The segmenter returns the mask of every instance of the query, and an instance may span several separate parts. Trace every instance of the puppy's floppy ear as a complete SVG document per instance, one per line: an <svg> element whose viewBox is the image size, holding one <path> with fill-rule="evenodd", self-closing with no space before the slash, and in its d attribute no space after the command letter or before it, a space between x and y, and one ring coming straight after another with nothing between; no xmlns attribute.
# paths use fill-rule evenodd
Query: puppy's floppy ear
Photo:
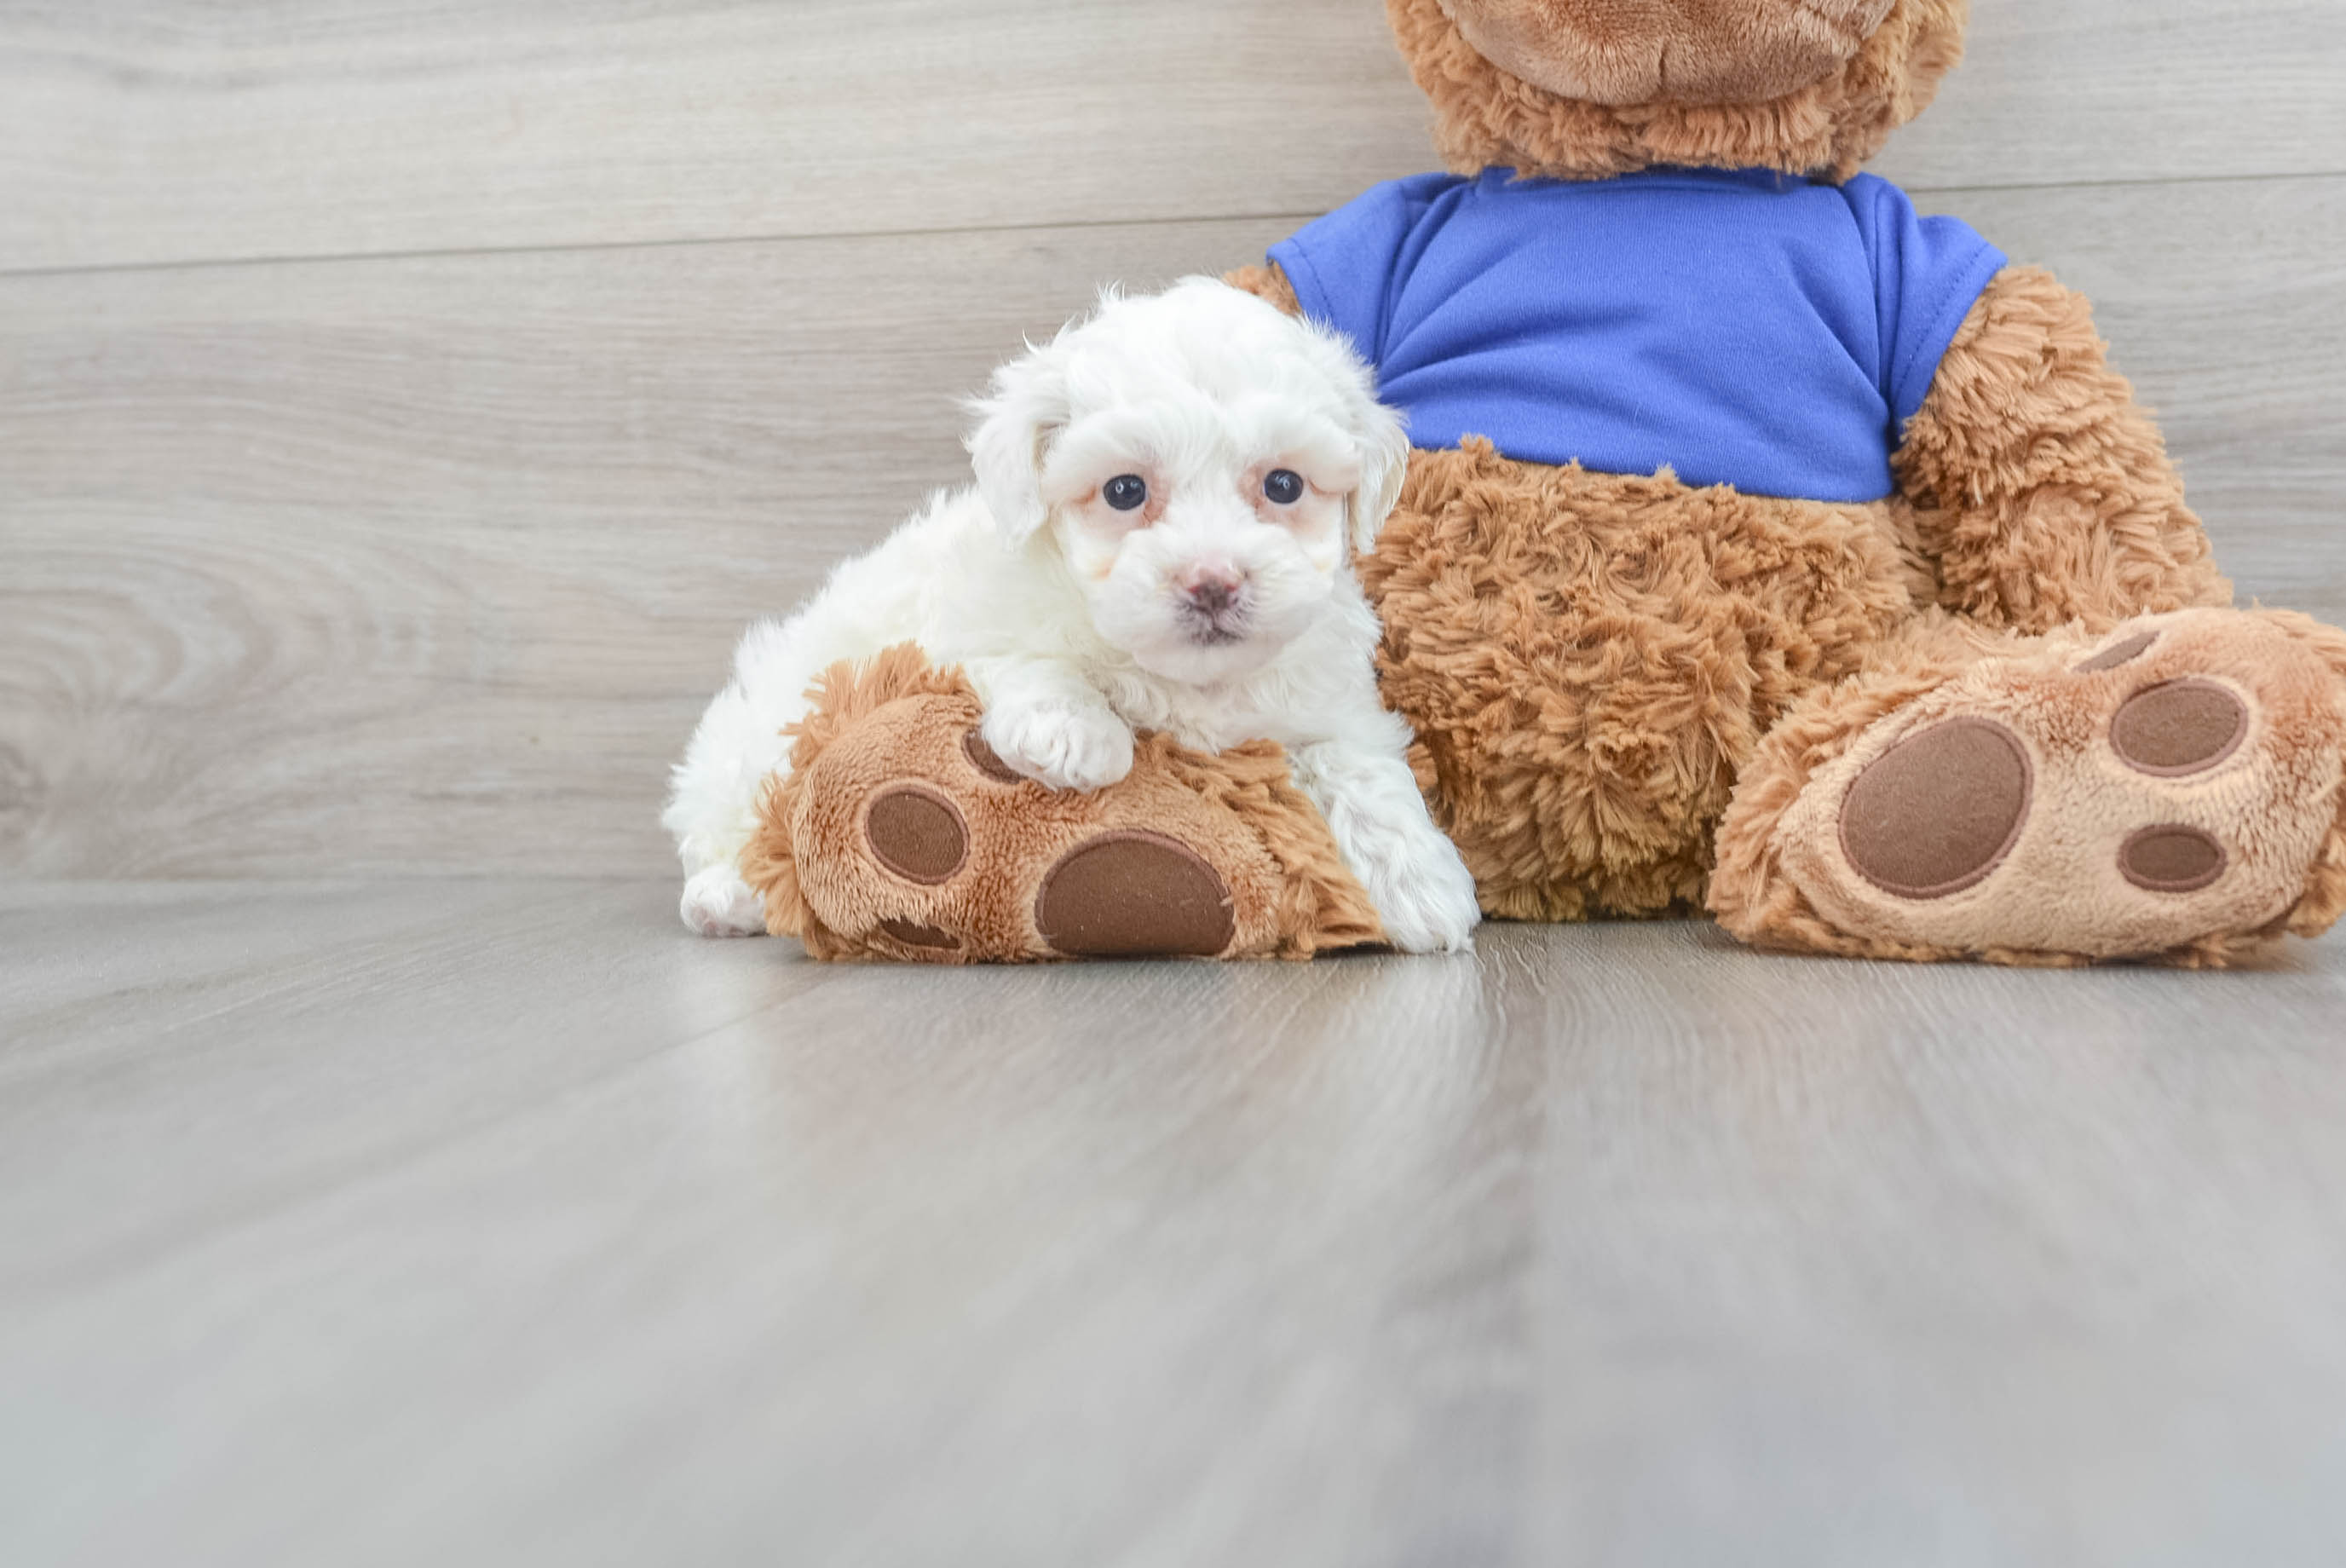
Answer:
<svg viewBox="0 0 2346 1568"><path fill-rule="evenodd" d="M1398 502L1406 476L1411 448L1402 414L1375 401L1364 378L1361 408L1351 430L1360 450L1362 478L1349 503L1350 535L1355 553L1364 555L1372 551L1378 535Z"/></svg>
<svg viewBox="0 0 2346 1568"><path fill-rule="evenodd" d="M967 404L977 422L966 441L978 489L1007 545L1022 545L1042 527L1049 515L1038 482L1050 437L1070 418L1066 376L1066 332L999 368L993 375L987 393Z"/></svg>
<svg viewBox="0 0 2346 1568"><path fill-rule="evenodd" d="M1324 366L1338 392L1341 423L1355 445L1362 477L1348 503L1349 537L1356 554L1367 554L1401 496L1410 453L1404 415L1377 401L1374 373L1341 335L1314 321L1301 323L1317 339Z"/></svg>

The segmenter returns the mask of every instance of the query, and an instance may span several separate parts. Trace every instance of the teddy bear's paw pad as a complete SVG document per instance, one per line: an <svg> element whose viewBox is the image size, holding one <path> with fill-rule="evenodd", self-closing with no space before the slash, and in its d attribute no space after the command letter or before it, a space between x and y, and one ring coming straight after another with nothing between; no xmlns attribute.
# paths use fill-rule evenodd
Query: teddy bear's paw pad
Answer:
<svg viewBox="0 0 2346 1568"><path fill-rule="evenodd" d="M888 871L910 882L934 887L951 880L967 860L970 836L959 808L940 791L917 784L900 784L874 795L864 812L863 835L873 858Z"/></svg>
<svg viewBox="0 0 2346 1568"><path fill-rule="evenodd" d="M1011 768L984 738L980 727L969 729L963 738L962 748L964 758L980 774L994 782L1015 786L1026 781L1023 776Z"/></svg>
<svg viewBox="0 0 2346 1568"><path fill-rule="evenodd" d="M2036 652L1980 665L1941 689L1876 719L1843 753L1816 770L1777 829L1781 868L1831 927L1863 938L1950 953L2008 952L2107 958L2152 956L2271 930L2304 898L2337 816L2346 766L2346 686L2306 638L2273 616L2198 609L2121 626L2100 647L2050 643Z"/></svg>
<svg viewBox="0 0 2346 1568"><path fill-rule="evenodd" d="M1055 952L1069 957L1219 956L1229 949L1237 933L1231 890L1204 857L1177 840L1147 830L1125 830L1091 839L1068 850L1045 873L1034 907L1036 931Z"/></svg>
<svg viewBox="0 0 2346 1568"><path fill-rule="evenodd" d="M2151 892L2188 893L2210 886L2223 875L2230 857L2219 840L2201 829L2167 823L2140 830L2128 838L2118 857L2121 872L2133 885Z"/></svg>
<svg viewBox="0 0 2346 1568"><path fill-rule="evenodd" d="M2184 778L2216 768L2236 752L2249 730L2250 714L2247 704L2230 689L2204 679L2188 678L2160 684L2137 693L2120 707L2111 725L2110 744L2118 757L2138 771L2154 777Z"/></svg>
<svg viewBox="0 0 2346 1568"><path fill-rule="evenodd" d="M1964 891L1986 879L2010 854L2026 820L2034 789L2033 765L2020 739L2004 726L1980 718L1958 718L1927 728L1893 746L1864 769L1843 799L1840 825L1842 848L1851 864L1872 885L1902 899L1934 900Z"/></svg>
<svg viewBox="0 0 2346 1568"><path fill-rule="evenodd" d="M902 919L889 918L879 921L875 930L881 934L905 948L914 950L913 956L927 959L944 953L958 953L964 944L958 936L933 926Z"/></svg>

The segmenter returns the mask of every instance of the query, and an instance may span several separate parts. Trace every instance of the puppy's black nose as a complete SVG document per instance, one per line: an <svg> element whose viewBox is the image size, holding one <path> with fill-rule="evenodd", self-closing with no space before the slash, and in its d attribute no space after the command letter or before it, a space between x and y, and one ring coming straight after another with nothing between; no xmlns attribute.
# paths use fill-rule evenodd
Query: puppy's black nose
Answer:
<svg viewBox="0 0 2346 1568"><path fill-rule="evenodd" d="M1215 575L1207 575L1188 585L1186 592L1191 604L1209 616L1218 616L1230 608L1239 595L1241 585L1235 579Z"/></svg>

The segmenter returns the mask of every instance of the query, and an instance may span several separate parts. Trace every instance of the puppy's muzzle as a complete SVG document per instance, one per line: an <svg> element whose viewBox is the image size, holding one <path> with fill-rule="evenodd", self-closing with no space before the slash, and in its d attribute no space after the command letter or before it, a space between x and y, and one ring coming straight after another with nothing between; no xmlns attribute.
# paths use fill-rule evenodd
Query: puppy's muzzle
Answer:
<svg viewBox="0 0 2346 1568"><path fill-rule="evenodd" d="M1239 640L1243 635L1249 600L1248 581L1242 573L1222 568L1193 568L1182 575L1176 583L1182 616L1195 639L1209 646Z"/></svg>
<svg viewBox="0 0 2346 1568"><path fill-rule="evenodd" d="M1242 593L1242 585L1235 579L1210 577L1192 585L1186 589L1187 599L1194 608L1210 617L1217 617L1236 606Z"/></svg>

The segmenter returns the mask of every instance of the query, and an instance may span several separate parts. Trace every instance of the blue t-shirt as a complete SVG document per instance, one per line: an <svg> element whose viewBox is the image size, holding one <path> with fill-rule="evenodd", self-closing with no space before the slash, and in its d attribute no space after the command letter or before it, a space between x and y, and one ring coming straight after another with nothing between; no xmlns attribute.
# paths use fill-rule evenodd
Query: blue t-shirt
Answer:
<svg viewBox="0 0 2346 1568"><path fill-rule="evenodd" d="M2006 259L1959 219L1919 217L1902 191L1871 175L1837 186L1770 173L1667 168L1590 183L1515 179L1511 170L1411 178L1380 186L1272 249L1308 315L1342 331L1378 371L1385 401L1407 412L1416 445L1439 449L1481 434L1511 458L1642 476L1668 467L1689 485L1730 484L1749 494L1841 502L1878 501L1893 492L1890 458L1968 311Z"/></svg>

